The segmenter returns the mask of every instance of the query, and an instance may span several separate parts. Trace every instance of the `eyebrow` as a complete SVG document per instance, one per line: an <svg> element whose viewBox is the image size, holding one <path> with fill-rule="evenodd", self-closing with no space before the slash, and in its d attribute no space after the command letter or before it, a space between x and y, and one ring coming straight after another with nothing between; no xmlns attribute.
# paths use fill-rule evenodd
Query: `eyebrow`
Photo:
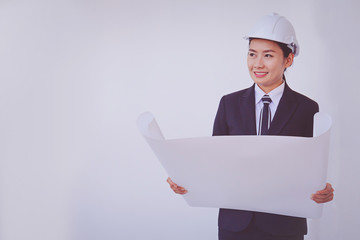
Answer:
<svg viewBox="0 0 360 240"><path fill-rule="evenodd" d="M277 52L273 50L266 50L262 52L266 53L271 52ZM249 49L249 51L256 52L257 52L257 51L253 49Z"/></svg>

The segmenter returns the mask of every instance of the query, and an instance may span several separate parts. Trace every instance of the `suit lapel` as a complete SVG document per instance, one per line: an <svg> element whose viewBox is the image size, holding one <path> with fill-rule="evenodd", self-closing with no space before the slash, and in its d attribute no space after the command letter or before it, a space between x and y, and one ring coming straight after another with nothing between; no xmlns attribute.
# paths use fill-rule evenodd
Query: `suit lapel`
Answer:
<svg viewBox="0 0 360 240"><path fill-rule="evenodd" d="M254 90L255 84L253 86L247 89L245 93L241 96L241 99L239 99L240 103L240 109L241 113L240 116L241 120L240 123L242 123L242 128L244 131L243 135L256 135L256 130L255 99L255 94Z"/></svg>
<svg viewBox="0 0 360 240"><path fill-rule="evenodd" d="M285 86L283 95L280 101L268 132L268 135L279 135L284 126L285 126L295 111L298 105L298 103L293 90L290 89L286 83L285 82Z"/></svg>

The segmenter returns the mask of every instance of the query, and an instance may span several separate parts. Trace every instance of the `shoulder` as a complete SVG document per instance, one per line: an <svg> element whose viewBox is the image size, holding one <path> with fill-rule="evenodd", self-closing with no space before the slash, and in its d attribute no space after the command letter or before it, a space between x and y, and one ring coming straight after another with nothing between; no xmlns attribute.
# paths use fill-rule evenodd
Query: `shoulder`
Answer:
<svg viewBox="0 0 360 240"><path fill-rule="evenodd" d="M243 97L249 97L253 95L254 95L254 84L253 86L234 92L224 95L221 99L221 101L232 102L232 101L236 101L242 98Z"/></svg>
<svg viewBox="0 0 360 240"><path fill-rule="evenodd" d="M285 94L283 95L288 95L292 98L296 100L297 103L306 108L312 109L317 112L319 110L319 106L317 102L314 100L298 92L291 89L287 86L286 87Z"/></svg>

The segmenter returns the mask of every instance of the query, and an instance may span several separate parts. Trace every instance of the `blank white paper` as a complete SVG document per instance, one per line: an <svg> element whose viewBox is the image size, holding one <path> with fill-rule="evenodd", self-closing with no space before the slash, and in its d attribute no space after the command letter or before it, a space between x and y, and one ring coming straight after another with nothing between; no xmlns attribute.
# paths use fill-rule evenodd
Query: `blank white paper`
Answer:
<svg viewBox="0 0 360 240"><path fill-rule="evenodd" d="M246 210L309 218L319 218L322 213L322 204L318 204L310 199L311 194L325 187L328 161L331 119L327 114L317 113L314 117L314 138L303 137L275 136L218 136L178 139L165 139L153 115L147 112L140 115L137 122L139 129L166 171L175 183L187 189L188 193L183 195L188 205L196 207L211 207Z"/></svg>

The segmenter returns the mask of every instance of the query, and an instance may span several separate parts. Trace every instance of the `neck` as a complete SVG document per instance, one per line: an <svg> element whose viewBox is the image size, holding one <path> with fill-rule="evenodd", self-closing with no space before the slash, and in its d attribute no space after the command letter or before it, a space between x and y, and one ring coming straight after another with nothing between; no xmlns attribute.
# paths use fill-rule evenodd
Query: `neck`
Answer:
<svg viewBox="0 0 360 240"><path fill-rule="evenodd" d="M280 82L271 86L262 86L258 84L256 84L260 87L259 88L263 90L265 94L267 94L273 90L281 85L284 81L285 80L281 80Z"/></svg>

